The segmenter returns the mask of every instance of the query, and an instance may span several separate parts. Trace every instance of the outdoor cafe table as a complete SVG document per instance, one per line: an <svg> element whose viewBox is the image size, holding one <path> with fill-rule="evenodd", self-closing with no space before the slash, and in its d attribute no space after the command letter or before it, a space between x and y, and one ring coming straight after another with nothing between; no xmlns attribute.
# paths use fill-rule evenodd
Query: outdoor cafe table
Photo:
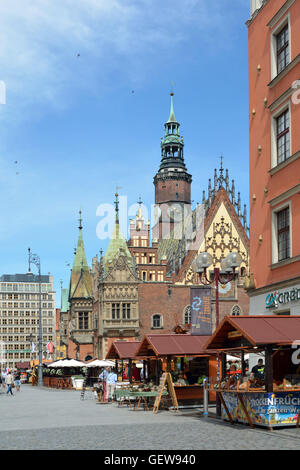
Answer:
<svg viewBox="0 0 300 470"><path fill-rule="evenodd" d="M133 405L133 409L137 411L142 400L145 407L143 408L149 410L147 398L148 399L154 398L155 399L158 393L157 391L151 391L147 392L126 390L127 389L117 389L116 391L115 389L115 393L117 400L119 397L122 404L122 398L125 399L125 398L129 400L129 404L131 399L132 399L134 400ZM162 396L164 396L168 395L168 392L164 392L163 391Z"/></svg>

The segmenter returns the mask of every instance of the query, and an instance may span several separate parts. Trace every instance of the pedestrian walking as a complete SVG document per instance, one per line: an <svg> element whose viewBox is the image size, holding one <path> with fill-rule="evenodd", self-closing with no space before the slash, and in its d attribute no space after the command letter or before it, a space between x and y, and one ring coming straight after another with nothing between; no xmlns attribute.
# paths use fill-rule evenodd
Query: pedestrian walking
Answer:
<svg viewBox="0 0 300 470"><path fill-rule="evenodd" d="M2 386L5 391L6 387L6 381L5 383L6 375L6 371L3 369L1 373L2 385Z"/></svg>
<svg viewBox="0 0 300 470"><path fill-rule="evenodd" d="M11 371L8 371L8 374L6 376L5 382L7 386L7 390L6 393L8 396L9 392L12 396L14 395L12 391L12 387L14 383L14 379Z"/></svg>
<svg viewBox="0 0 300 470"><path fill-rule="evenodd" d="M21 377L20 372L21 371L17 370L14 377L14 385L15 383L16 391L18 392L20 391L21 383Z"/></svg>

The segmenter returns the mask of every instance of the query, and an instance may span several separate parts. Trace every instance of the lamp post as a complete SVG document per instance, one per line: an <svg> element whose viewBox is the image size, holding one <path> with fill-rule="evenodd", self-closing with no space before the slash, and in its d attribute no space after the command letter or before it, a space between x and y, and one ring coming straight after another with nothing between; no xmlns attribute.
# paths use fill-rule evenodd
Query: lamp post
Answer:
<svg viewBox="0 0 300 470"><path fill-rule="evenodd" d="M219 324L219 284L224 285L235 279L235 270L239 267L242 262L242 256L237 252L231 252L221 261L221 270L215 266L213 272L213 277L210 279L207 274L207 268L213 264L213 258L207 251L199 254L195 261L193 262L192 267L193 271L197 273L201 282L205 285L209 285L215 283L216 289L216 299L215 303L216 307L216 329ZM217 417L221 415L221 401L217 393L216 402ZM220 370L219 357L217 357L217 380L219 380L220 374ZM226 276L226 280L223 276L224 272Z"/></svg>
<svg viewBox="0 0 300 470"><path fill-rule="evenodd" d="M32 355L32 346L34 337L32 333L32 331L29 336L30 348L30 362L33 362ZM31 364L30 365L31 367Z"/></svg>
<svg viewBox="0 0 300 470"><path fill-rule="evenodd" d="M38 268L39 290L39 335L38 339L39 353L38 378L38 386L43 386L43 366L42 361L43 353L42 348L43 350L42 337L42 304L41 281L41 273L40 258L38 255L31 253L30 248L28 248L29 258L29 272L30 270L30 265L33 264Z"/></svg>
<svg viewBox="0 0 300 470"><path fill-rule="evenodd" d="M207 268L213 264L213 258L208 252L204 252L199 254L195 261L193 262L192 267L194 271L199 274L200 282L205 285L209 285L215 283L216 287L216 329L219 324L219 284L224 285L228 283L234 279L235 275L235 269L239 267L242 261L241 255L237 252L231 252L222 260L221 265L221 270L215 266L213 273L214 273L213 278L209 279L207 275ZM223 271L226 275L226 280L222 276Z"/></svg>

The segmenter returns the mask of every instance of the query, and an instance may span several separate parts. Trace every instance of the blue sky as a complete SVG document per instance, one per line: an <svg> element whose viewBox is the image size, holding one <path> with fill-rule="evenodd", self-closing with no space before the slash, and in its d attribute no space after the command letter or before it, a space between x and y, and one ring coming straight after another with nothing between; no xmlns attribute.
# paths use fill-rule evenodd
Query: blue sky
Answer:
<svg viewBox="0 0 300 470"><path fill-rule="evenodd" d="M2 205L0 231L1 273L19 273L27 271L27 247L40 255L43 273L51 273L55 279L55 288L60 298L60 280L68 287L74 247L77 241L79 208L83 211L84 241L88 260L107 247L108 240L98 240L96 229L100 219L96 214L99 204L113 203L116 186L121 186L120 195L127 196L129 205L134 204L140 195L148 208L154 201L153 177L160 164L160 139L164 133L164 123L168 118L170 106L170 88L173 81L175 116L180 123L185 145L185 161L189 172L193 175L192 200L201 202L203 189L207 190L208 180L220 163L219 155L224 155L224 167L229 169L229 177L236 180L236 190L241 192L242 204L248 203L248 81L247 30L245 23L249 16L249 2L242 0L183 0L33 0L24 6L24 0L12 0L0 4L0 80L6 84L6 105L0 104L0 186Z"/></svg>

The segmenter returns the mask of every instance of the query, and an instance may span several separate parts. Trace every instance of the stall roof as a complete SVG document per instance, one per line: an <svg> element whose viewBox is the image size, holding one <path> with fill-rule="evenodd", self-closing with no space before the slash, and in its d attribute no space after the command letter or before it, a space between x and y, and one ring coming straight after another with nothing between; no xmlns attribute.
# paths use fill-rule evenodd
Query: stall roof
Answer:
<svg viewBox="0 0 300 470"><path fill-rule="evenodd" d="M106 359L134 359L135 357L135 353L140 343L139 341L116 341L112 343L106 356Z"/></svg>
<svg viewBox="0 0 300 470"><path fill-rule="evenodd" d="M16 368L19 369L30 369L30 362L17 362L16 364Z"/></svg>
<svg viewBox="0 0 300 470"><path fill-rule="evenodd" d="M239 337L243 337L253 346L272 344L285 345L289 345L300 339L300 316L258 315L248 315L250 316L229 317L225 317L212 336L208 340L205 346L206 350L227 348L230 349L230 342Z"/></svg>
<svg viewBox="0 0 300 470"><path fill-rule="evenodd" d="M210 336L200 336L185 334L157 334L155 335L145 335L138 348L136 353L136 357L154 356L159 357L164 357L169 355L178 356L193 356L208 355L203 350Z"/></svg>

